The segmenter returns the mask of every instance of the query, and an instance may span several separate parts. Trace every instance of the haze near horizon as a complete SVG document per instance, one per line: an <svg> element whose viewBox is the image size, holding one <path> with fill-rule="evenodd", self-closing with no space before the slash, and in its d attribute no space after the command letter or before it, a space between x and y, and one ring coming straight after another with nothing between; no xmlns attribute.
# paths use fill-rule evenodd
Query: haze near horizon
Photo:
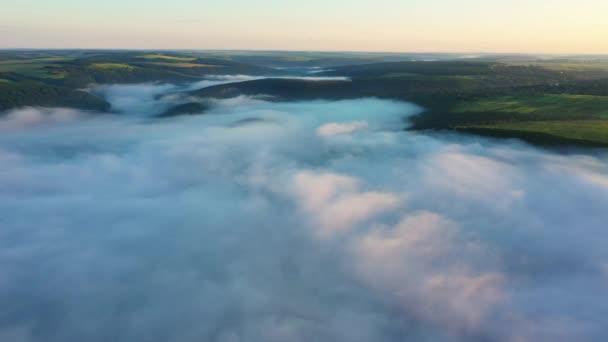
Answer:
<svg viewBox="0 0 608 342"><path fill-rule="evenodd" d="M129 2L109 0L103 2L57 0L52 2L34 0L4 4L0 17L0 48L205 49L303 50L414 52L487 52L510 53L607 54L608 46L604 41L608 33L608 22L604 19L608 9L608 2L599 0L582 0L494 1L468 0L456 2L446 0L412 1L380 0L373 3L359 0L314 0L304 3L289 1L263 0L253 2L238 0L200 2L192 0L178 0L170 2L154 0L134 0Z"/></svg>

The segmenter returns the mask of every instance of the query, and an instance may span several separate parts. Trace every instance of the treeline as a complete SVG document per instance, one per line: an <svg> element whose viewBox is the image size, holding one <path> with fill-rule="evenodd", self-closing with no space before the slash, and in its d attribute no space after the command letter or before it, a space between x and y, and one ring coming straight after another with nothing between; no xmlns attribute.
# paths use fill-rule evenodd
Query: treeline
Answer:
<svg viewBox="0 0 608 342"><path fill-rule="evenodd" d="M28 106L61 107L68 107L89 110L106 111L110 109L110 104L101 98L83 91L76 90L64 87L60 87L30 82L15 84L4 84L0 83L0 111L4 111L13 108Z"/></svg>

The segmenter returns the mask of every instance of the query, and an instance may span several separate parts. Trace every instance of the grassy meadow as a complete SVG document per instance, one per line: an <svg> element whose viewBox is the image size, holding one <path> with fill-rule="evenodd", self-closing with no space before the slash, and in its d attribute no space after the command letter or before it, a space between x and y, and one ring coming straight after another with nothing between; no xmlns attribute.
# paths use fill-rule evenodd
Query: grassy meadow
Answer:
<svg viewBox="0 0 608 342"><path fill-rule="evenodd" d="M557 143L562 144L572 143L583 145L608 146L608 120L557 120L555 121L532 121L510 122L497 122L492 124L482 125L467 125L454 127L458 130L492 136L503 137L514 137L549 144Z"/></svg>

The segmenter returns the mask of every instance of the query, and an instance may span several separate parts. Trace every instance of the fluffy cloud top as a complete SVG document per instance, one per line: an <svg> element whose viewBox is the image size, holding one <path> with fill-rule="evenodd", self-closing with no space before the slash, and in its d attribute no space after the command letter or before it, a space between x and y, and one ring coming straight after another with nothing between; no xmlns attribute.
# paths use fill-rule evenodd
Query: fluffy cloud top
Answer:
<svg viewBox="0 0 608 342"><path fill-rule="evenodd" d="M0 118L0 131L5 131L36 126L58 123L63 123L75 120L86 115L76 110L59 108L55 109L35 108L24 108L10 111Z"/></svg>
<svg viewBox="0 0 608 342"><path fill-rule="evenodd" d="M330 136L351 133L369 128L367 122L361 121L355 121L357 122L345 123L329 123L322 126L317 129L318 135L323 136Z"/></svg>
<svg viewBox="0 0 608 342"><path fill-rule="evenodd" d="M313 217L313 221L318 225L318 234L322 237L329 237L343 231L353 229L359 224L385 211L396 208L401 202L399 197L393 193L371 192L360 191L360 185L357 179L351 177L329 173L316 174L312 172L303 171L297 173L294 177L294 184L296 195L304 210Z"/></svg>

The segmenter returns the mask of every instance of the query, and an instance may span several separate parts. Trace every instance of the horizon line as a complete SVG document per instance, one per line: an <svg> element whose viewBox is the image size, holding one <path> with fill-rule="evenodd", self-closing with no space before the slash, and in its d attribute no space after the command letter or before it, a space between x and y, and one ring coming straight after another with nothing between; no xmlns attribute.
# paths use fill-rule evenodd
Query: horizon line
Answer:
<svg viewBox="0 0 608 342"><path fill-rule="evenodd" d="M562 52L558 53L554 52L498 52L478 51L474 52L442 51L383 51L349 50L314 50L282 49L224 49L202 48L60 48L46 47L42 48L16 47L0 47L0 51L94 51L173 51L196 52L271 52L316 53L353 53L376 54L447 54L469 55L473 54L486 55L532 55L536 56L540 55L557 56L608 56L608 53L596 53L590 52L570 53Z"/></svg>

